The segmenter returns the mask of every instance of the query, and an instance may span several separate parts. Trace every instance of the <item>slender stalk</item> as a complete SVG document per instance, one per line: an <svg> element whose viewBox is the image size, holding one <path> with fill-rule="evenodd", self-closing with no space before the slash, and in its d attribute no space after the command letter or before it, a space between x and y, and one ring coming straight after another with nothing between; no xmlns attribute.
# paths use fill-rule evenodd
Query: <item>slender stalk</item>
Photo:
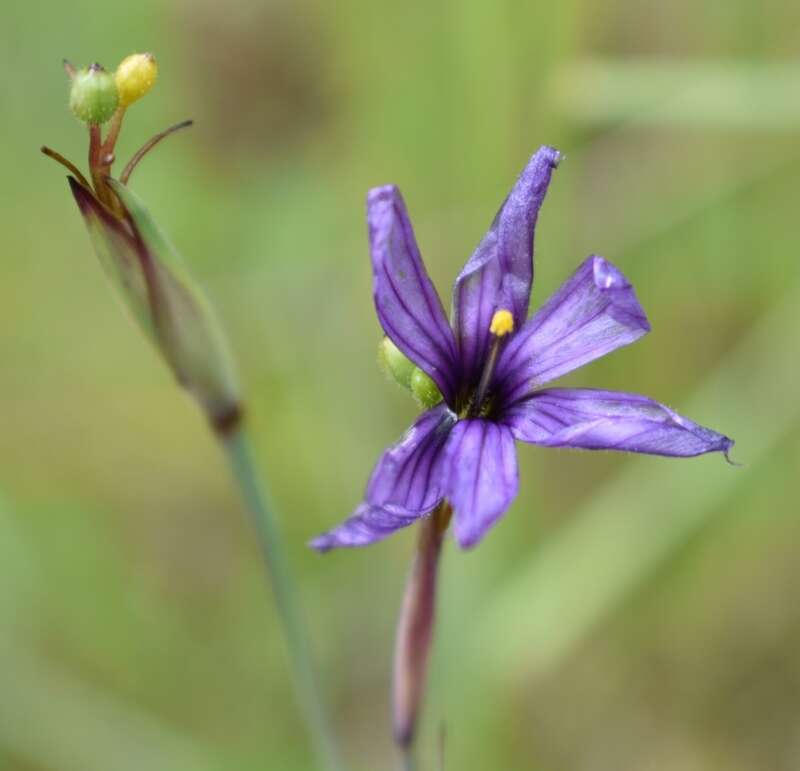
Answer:
<svg viewBox="0 0 800 771"><path fill-rule="evenodd" d="M313 741L314 749L320 766L328 771L341 770L328 722L327 713L320 694L304 619L299 608L277 520L267 501L252 456L248 440L242 428L237 428L230 433L221 437L232 474L239 487L256 529L263 559L268 572L285 635L294 676L297 699Z"/></svg>
<svg viewBox="0 0 800 771"><path fill-rule="evenodd" d="M444 502L426 519L421 523L417 551L407 582L396 633L392 697L394 739L401 752L404 771L414 771L413 746L427 681L427 668L434 631L438 569L444 535L453 510Z"/></svg>
<svg viewBox="0 0 800 771"><path fill-rule="evenodd" d="M413 747L406 747L401 750L401 771L416 771L416 763L413 750Z"/></svg>
<svg viewBox="0 0 800 771"><path fill-rule="evenodd" d="M175 132L193 125L193 120L189 119L174 125L157 134L145 143L134 155L125 167L120 177L120 181L124 184L127 184L131 174L143 157L154 147L165 138Z"/></svg>
<svg viewBox="0 0 800 771"><path fill-rule="evenodd" d="M82 185L88 189L91 189L91 185L79 169L70 161L58 152L47 146L42 146L40 149L43 154L55 160L69 170Z"/></svg>

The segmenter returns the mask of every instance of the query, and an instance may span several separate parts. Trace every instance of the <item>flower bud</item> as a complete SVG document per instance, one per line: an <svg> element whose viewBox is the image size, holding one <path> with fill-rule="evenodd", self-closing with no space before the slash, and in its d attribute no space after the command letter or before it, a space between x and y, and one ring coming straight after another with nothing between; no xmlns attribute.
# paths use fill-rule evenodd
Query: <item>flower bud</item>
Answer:
<svg viewBox="0 0 800 771"><path fill-rule="evenodd" d="M71 188L85 221L98 256L124 302L174 373L179 383L191 393L204 409L215 429L223 433L234 427L240 416L240 398L237 374L225 337L205 296L188 275L179 256L158 227L138 197L115 179L107 182L119 199L124 218L117 218L86 188L70 177Z"/></svg>
<svg viewBox="0 0 800 771"><path fill-rule="evenodd" d="M72 81L70 96L70 109L80 120L89 124L98 125L102 124L109 120L116 110L119 103L119 96L114 77L98 64L94 64L87 68L82 69L76 72Z"/></svg>
<svg viewBox="0 0 800 771"><path fill-rule="evenodd" d="M410 380L410 388L413 395L418 402L422 407L427 409L433 407L442 400L442 396L435 382L422 370L415 367Z"/></svg>
<svg viewBox="0 0 800 771"><path fill-rule="evenodd" d="M379 346L378 357L380 367L386 374L394 379L398 384L407 389L411 388L411 379L416 366L406 357L388 337L384 337Z"/></svg>
<svg viewBox="0 0 800 771"><path fill-rule="evenodd" d="M119 94L120 106L127 107L150 91L157 78L158 69L155 57L149 53L141 53L128 56L118 66L115 75L116 84Z"/></svg>

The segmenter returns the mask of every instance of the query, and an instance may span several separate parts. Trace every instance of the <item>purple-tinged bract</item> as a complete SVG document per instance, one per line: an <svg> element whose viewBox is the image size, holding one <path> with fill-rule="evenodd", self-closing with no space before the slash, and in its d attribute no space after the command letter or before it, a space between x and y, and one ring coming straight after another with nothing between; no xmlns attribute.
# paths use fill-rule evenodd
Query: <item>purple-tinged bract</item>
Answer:
<svg viewBox="0 0 800 771"><path fill-rule="evenodd" d="M455 538L464 549L477 544L508 508L518 492L518 471L514 439L543 446L626 451L685 458L719 450L727 455L734 441L695 423L647 397L629 393L584 389L542 388L551 381L640 338L651 328L630 283L619 269L600 256L590 256L530 320L527 316L533 276L534 234L539 211L560 156L552 147L542 147L529 161L486 234L454 283L452 327L424 266L402 196L394 185L376 188L368 194L367 211L374 280L373 289L377 316L386 334L404 354L435 381L445 401L421 415L401 440L381 456L370 478L363 501L349 519L310 544L319 550L371 544L431 513L445 499L453 508Z"/></svg>

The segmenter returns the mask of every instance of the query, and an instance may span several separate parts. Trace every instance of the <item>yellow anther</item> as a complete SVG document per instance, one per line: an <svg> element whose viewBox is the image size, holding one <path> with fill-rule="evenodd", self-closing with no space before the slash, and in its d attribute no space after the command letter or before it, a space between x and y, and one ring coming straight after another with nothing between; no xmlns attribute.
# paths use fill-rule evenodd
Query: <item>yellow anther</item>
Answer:
<svg viewBox="0 0 800 771"><path fill-rule="evenodd" d="M497 337L502 337L510 333L514 330L514 321L512 313L508 310L504 309L500 309L495 312L492 318L490 326L490 332Z"/></svg>
<svg viewBox="0 0 800 771"><path fill-rule="evenodd" d="M139 99L149 91L156 81L158 70L157 64L153 55L149 53L133 54L125 58L119 65L115 74L116 83L119 94L119 103L121 107L126 107Z"/></svg>

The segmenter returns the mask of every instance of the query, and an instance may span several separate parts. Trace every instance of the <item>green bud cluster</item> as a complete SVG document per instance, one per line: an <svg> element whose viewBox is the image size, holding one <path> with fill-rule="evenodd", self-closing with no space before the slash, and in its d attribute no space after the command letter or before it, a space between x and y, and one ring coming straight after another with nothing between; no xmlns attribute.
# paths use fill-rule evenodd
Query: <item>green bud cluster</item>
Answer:
<svg viewBox="0 0 800 771"><path fill-rule="evenodd" d="M420 406L426 409L435 406L443 399L435 383L429 376L406 357L388 337L384 337L379 346L378 355L379 365L384 372L396 382L411 393Z"/></svg>
<svg viewBox="0 0 800 771"><path fill-rule="evenodd" d="M94 64L89 67L77 71L73 77L70 95L70 108L79 120L94 125L100 125L108 121L116 111L119 103L119 94L114 75L106 71L98 64Z"/></svg>

